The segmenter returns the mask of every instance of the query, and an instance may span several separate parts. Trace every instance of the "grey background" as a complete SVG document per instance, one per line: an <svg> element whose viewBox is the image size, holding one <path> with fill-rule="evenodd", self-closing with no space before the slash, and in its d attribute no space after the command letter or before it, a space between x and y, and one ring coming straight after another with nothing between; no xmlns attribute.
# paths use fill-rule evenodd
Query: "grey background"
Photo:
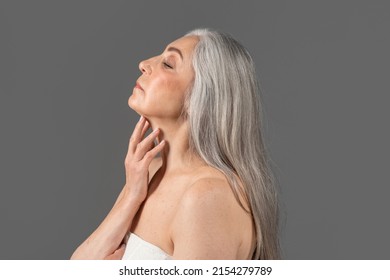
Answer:
<svg viewBox="0 0 390 280"><path fill-rule="evenodd" d="M230 33L245 45L255 60L263 92L267 126L266 139L280 181L283 211L282 222L282 244L285 259L389 259L390 249L389 202L389 128L389 4L384 1L178 1L0 1L0 123L1 130L0 161L0 259L68 259L73 251L98 225L109 211L125 181L123 161L127 151L128 140L138 117L126 104L138 75L138 61L160 53L168 43L197 27L211 27Z"/></svg>

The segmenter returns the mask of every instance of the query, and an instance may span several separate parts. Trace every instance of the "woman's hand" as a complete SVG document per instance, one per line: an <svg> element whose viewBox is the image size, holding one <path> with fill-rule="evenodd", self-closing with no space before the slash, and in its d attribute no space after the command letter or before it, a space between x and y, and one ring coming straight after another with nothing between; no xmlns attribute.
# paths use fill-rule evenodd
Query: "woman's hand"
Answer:
<svg viewBox="0 0 390 280"><path fill-rule="evenodd" d="M121 245L123 239L131 225L133 219L139 209L140 205L145 199L148 191L149 173L148 171L150 163L157 153L161 151L165 145L163 140L159 145L154 147L153 141L159 134L158 130L153 132L144 139L143 138L149 126L149 124L144 117L141 117L134 130L130 140L128 151L125 159L126 177L126 183L113 207L101 224L97 228L76 250L72 255L70 259L121 259L125 250L125 246Z"/></svg>
<svg viewBox="0 0 390 280"><path fill-rule="evenodd" d="M129 142L128 151L124 162L126 171L126 181L125 190L128 194L131 197L140 203L145 200L148 191L149 173L149 166L154 157L165 147L165 140L161 141L158 145L154 146L154 141L160 133L159 129L156 129L144 139L145 134L150 125L148 121L142 115L134 130Z"/></svg>

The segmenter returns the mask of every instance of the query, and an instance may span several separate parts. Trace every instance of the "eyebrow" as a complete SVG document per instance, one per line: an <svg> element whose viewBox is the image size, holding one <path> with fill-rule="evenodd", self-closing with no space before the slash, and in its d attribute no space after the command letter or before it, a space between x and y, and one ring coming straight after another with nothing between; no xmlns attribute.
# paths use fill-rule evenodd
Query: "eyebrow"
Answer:
<svg viewBox="0 0 390 280"><path fill-rule="evenodd" d="M182 53L178 48L174 47L170 47L166 50L168 51L172 51L177 52L180 56L183 61L183 54Z"/></svg>

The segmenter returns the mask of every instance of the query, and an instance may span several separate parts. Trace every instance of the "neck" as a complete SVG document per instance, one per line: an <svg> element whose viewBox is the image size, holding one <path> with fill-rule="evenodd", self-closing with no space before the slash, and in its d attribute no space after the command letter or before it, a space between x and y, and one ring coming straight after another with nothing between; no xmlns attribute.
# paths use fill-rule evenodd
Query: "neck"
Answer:
<svg viewBox="0 0 390 280"><path fill-rule="evenodd" d="M200 157L191 152L189 148L188 127L187 122L178 120L156 119L147 118L153 130L159 127L160 131L158 138L159 143L163 140L167 141L164 148L160 153L163 161L163 168L165 172L169 172L188 170L192 170L197 167L204 165L204 161L199 158Z"/></svg>

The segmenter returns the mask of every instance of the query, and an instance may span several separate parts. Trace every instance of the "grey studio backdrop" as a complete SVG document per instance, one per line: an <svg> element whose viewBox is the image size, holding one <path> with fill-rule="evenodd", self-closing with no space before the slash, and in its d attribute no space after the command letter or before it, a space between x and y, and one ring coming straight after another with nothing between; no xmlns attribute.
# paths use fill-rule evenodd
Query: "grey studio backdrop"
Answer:
<svg viewBox="0 0 390 280"><path fill-rule="evenodd" d="M211 27L230 33L245 45L254 58L261 84L266 118L266 139L280 184L282 209L281 232L284 259L390 259L389 195L389 76L389 2L383 1L178 1L0 1L0 123L1 127L0 164L0 259L68 259L74 250L99 224L111 208L125 181L124 162L130 135L139 116L128 107L127 102L135 82L139 75L138 64L142 59L161 53L167 44L195 27Z"/></svg>

